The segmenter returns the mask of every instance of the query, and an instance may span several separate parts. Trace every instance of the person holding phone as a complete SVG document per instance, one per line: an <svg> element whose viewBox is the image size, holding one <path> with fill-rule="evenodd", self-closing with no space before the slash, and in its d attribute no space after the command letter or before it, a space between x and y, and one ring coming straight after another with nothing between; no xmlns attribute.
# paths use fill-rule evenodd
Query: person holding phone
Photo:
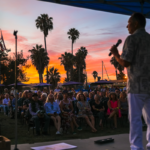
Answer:
<svg viewBox="0 0 150 150"><path fill-rule="evenodd" d="M47 115L51 117L50 118L54 121L54 124L57 130L56 134L61 134L60 131L61 123L61 119L59 115L61 113L58 103L54 101L54 97L53 94L49 94L46 100L45 106L45 110Z"/></svg>

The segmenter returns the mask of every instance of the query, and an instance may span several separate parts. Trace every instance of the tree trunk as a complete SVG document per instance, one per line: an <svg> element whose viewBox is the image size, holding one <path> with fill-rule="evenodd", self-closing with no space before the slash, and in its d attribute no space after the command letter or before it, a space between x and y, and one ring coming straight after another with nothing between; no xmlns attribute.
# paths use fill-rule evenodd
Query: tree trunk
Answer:
<svg viewBox="0 0 150 150"><path fill-rule="evenodd" d="M71 72L71 82L73 79L73 66L72 66L71 70L70 74ZM72 42L72 56L73 54L73 40Z"/></svg>
<svg viewBox="0 0 150 150"><path fill-rule="evenodd" d="M67 71L67 79L69 82L68 70Z"/></svg>
<svg viewBox="0 0 150 150"><path fill-rule="evenodd" d="M40 74L39 72L39 83L41 83Z"/></svg>
<svg viewBox="0 0 150 150"><path fill-rule="evenodd" d="M41 74L41 83L43 83L43 74Z"/></svg>
<svg viewBox="0 0 150 150"><path fill-rule="evenodd" d="M1 83L1 55L0 57L0 85Z"/></svg>
<svg viewBox="0 0 150 150"><path fill-rule="evenodd" d="M46 53L47 51L46 42L46 38L44 34L44 37L45 47ZM47 67L47 72L46 70L47 74L47 84L48 82L48 64Z"/></svg>
<svg viewBox="0 0 150 150"><path fill-rule="evenodd" d="M72 42L72 56L73 54L73 40Z"/></svg>
<svg viewBox="0 0 150 150"><path fill-rule="evenodd" d="M117 68L116 71L116 80L118 80L117 76L118 76L117 72Z"/></svg>
<svg viewBox="0 0 150 150"><path fill-rule="evenodd" d="M80 66L79 69L79 82L81 81L80 78L81 76L80 73L81 75L80 70Z"/></svg>

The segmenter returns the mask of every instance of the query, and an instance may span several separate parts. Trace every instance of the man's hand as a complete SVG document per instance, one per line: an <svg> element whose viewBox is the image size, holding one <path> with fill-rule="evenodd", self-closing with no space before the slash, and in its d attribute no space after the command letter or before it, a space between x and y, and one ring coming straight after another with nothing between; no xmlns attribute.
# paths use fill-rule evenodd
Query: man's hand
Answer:
<svg viewBox="0 0 150 150"><path fill-rule="evenodd" d="M117 47L114 45L113 45L110 50L111 53L115 56L119 55Z"/></svg>

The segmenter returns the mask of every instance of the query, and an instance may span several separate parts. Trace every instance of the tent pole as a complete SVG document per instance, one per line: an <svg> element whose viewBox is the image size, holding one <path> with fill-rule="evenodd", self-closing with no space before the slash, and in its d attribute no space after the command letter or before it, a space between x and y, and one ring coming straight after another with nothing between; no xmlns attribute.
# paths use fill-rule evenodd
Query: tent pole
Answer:
<svg viewBox="0 0 150 150"><path fill-rule="evenodd" d="M143 15L143 7L145 0L140 0L141 6L141 12Z"/></svg>

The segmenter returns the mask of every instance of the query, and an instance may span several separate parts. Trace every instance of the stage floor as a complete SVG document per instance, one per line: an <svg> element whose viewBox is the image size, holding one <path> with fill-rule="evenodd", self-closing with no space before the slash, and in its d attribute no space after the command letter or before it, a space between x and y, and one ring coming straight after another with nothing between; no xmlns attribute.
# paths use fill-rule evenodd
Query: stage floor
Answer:
<svg viewBox="0 0 150 150"><path fill-rule="evenodd" d="M129 134L121 134L117 135L113 135L107 136L95 137L87 139L75 139L69 140L53 141L45 142L41 143L27 144L19 144L18 146L19 150L30 150L30 147L34 147L48 145L60 143L62 142L77 146L78 147L74 150L130 150L129 139ZM94 143L94 141L102 139L108 138L111 137L115 139L114 143L109 143L101 145L98 145ZM146 132L143 132L143 142L145 148L146 142ZM11 148L11 150L14 150L14 145L12 145Z"/></svg>

